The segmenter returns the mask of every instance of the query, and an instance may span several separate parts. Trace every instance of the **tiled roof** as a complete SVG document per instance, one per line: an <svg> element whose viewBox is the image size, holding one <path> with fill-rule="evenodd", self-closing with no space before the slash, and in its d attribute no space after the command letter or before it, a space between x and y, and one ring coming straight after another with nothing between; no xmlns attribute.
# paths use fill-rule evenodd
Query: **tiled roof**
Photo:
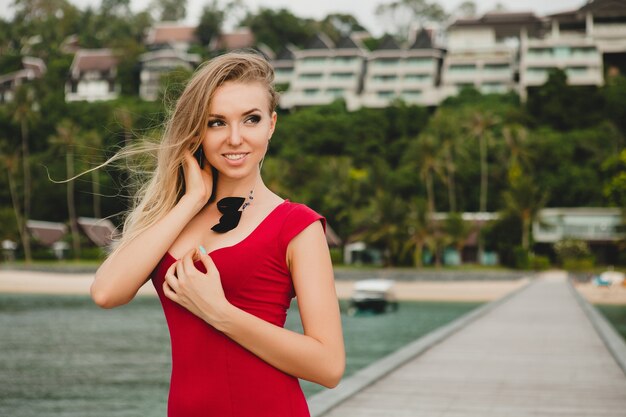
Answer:
<svg viewBox="0 0 626 417"><path fill-rule="evenodd" d="M350 36L344 36L337 42L336 47L338 49L359 49L359 47L355 42Z"/></svg>
<svg viewBox="0 0 626 417"><path fill-rule="evenodd" d="M426 30L422 29L417 35L415 40L414 42L409 49L432 49L433 47L432 41L430 36L428 32Z"/></svg>
<svg viewBox="0 0 626 417"><path fill-rule="evenodd" d="M294 52L292 47L288 46L284 46L276 55L275 61L276 60L294 60L295 58Z"/></svg>
<svg viewBox="0 0 626 417"><path fill-rule="evenodd" d="M66 224L60 223L32 220L27 220L27 229L34 238L42 244L47 246L51 245L62 238L67 231Z"/></svg>
<svg viewBox="0 0 626 417"><path fill-rule="evenodd" d="M489 12L478 18L458 18L450 27L471 26L487 26L491 25L514 24L535 23L540 22L540 18L536 16L533 12Z"/></svg>
<svg viewBox="0 0 626 417"><path fill-rule="evenodd" d="M253 46L255 42L255 36L249 28L243 28L232 32L220 34L213 46L214 49L221 49L232 50L236 49L249 48Z"/></svg>
<svg viewBox="0 0 626 417"><path fill-rule="evenodd" d="M169 23L161 23L157 24L152 28L149 31L146 37L146 42L148 45L159 44L164 44L172 42L194 42L196 39L195 30L196 32L196 26L183 25L171 22Z"/></svg>
<svg viewBox="0 0 626 417"><path fill-rule="evenodd" d="M81 49L75 54L72 66L72 71L76 70L83 71L105 71L116 67L118 62L117 58L110 49Z"/></svg>
<svg viewBox="0 0 626 417"><path fill-rule="evenodd" d="M303 49L332 49L333 45L332 41L328 37L328 36L323 33L318 33L312 38L306 44Z"/></svg>
<svg viewBox="0 0 626 417"><path fill-rule="evenodd" d="M103 219L79 217L78 222L79 225L92 242L101 247L111 243L115 230L113 223L107 219Z"/></svg>
<svg viewBox="0 0 626 417"><path fill-rule="evenodd" d="M578 10L582 13L590 12L596 15L608 16L612 17L621 16L626 16L626 0L590 0Z"/></svg>
<svg viewBox="0 0 626 417"><path fill-rule="evenodd" d="M397 50L401 49L399 45L397 43L392 35L385 35L376 49L377 50Z"/></svg>

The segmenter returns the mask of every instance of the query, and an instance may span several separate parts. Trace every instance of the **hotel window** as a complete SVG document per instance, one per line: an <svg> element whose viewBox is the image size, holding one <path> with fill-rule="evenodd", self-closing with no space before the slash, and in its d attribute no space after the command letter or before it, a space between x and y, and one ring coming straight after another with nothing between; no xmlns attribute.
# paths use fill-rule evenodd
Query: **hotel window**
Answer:
<svg viewBox="0 0 626 417"><path fill-rule="evenodd" d="M481 85L480 91L481 90L483 94L496 93L504 93L507 91L507 87L505 84L496 82L486 82Z"/></svg>
<svg viewBox="0 0 626 417"><path fill-rule="evenodd" d="M394 66L398 65L399 61L399 59L393 58L379 58L374 61L375 65L378 66Z"/></svg>
<svg viewBox="0 0 626 417"><path fill-rule="evenodd" d="M326 63L326 58L324 57L306 57L302 59L302 63L305 65L322 65Z"/></svg>
<svg viewBox="0 0 626 417"><path fill-rule="evenodd" d="M503 63L499 63L501 64L485 64L484 69L486 72L495 73L504 73L509 72L510 68L509 64Z"/></svg>
<svg viewBox="0 0 626 417"><path fill-rule="evenodd" d="M429 74L407 74L404 76L404 80L410 82L429 82L433 79L432 78Z"/></svg>
<svg viewBox="0 0 626 417"><path fill-rule="evenodd" d="M319 89L304 89L304 94L307 96L314 96L318 94L319 93Z"/></svg>
<svg viewBox="0 0 626 417"><path fill-rule="evenodd" d="M576 47L571 49L571 56L574 57L582 58L593 57L597 55L597 52L595 48L591 47Z"/></svg>
<svg viewBox="0 0 626 417"><path fill-rule="evenodd" d="M330 79L335 80L349 80L353 78L354 78L354 74L349 72L339 72L335 73L331 73L330 78Z"/></svg>
<svg viewBox="0 0 626 417"><path fill-rule="evenodd" d="M554 48L554 56L556 57L565 58L570 57L570 48L566 46L558 46Z"/></svg>
<svg viewBox="0 0 626 417"><path fill-rule="evenodd" d="M577 66L575 67L570 67L566 68L566 73L568 77L571 76L581 76L587 74L588 70L588 67L582 66Z"/></svg>
<svg viewBox="0 0 626 417"><path fill-rule="evenodd" d="M528 51L528 56L531 57L543 58L547 58L552 57L553 53L552 49L548 48L530 48Z"/></svg>
<svg viewBox="0 0 626 417"><path fill-rule="evenodd" d="M472 64L452 64L454 65L450 65L449 70L450 73L470 73L475 71L476 69L476 65Z"/></svg>
<svg viewBox="0 0 626 417"><path fill-rule="evenodd" d="M378 82L392 82L396 81L397 77L396 75L377 75L373 76L373 81Z"/></svg>
<svg viewBox="0 0 626 417"><path fill-rule="evenodd" d="M392 91L387 90L377 91L377 96L380 98L391 98L394 96L394 92Z"/></svg>
<svg viewBox="0 0 626 417"><path fill-rule="evenodd" d="M302 73L304 74L300 74L299 78L302 80L319 80L321 79L323 74L321 73Z"/></svg>
<svg viewBox="0 0 626 417"><path fill-rule="evenodd" d="M339 64L350 64L356 61L357 57L349 56L345 57L335 57L334 59L334 63Z"/></svg>
<svg viewBox="0 0 626 417"><path fill-rule="evenodd" d="M326 90L327 93L335 97L340 97L344 94L345 90L341 88L330 88Z"/></svg>
<svg viewBox="0 0 626 417"><path fill-rule="evenodd" d="M538 77L542 77L546 76L550 68L540 67L528 67L526 71L527 76L535 78Z"/></svg>
<svg viewBox="0 0 626 417"><path fill-rule="evenodd" d="M422 93L422 91L418 90L405 90L402 92L402 96L404 99L411 100L419 99Z"/></svg>
<svg viewBox="0 0 626 417"><path fill-rule="evenodd" d="M434 60L431 58L406 58L405 61L404 61L406 65L413 66L428 66L433 65Z"/></svg>

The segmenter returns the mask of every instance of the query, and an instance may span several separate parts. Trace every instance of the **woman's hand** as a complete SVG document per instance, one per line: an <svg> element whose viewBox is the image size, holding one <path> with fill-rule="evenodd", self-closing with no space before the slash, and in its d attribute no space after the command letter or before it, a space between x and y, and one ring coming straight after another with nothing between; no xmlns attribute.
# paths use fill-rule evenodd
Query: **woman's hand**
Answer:
<svg viewBox="0 0 626 417"><path fill-rule="evenodd" d="M192 154L190 150L185 150L183 167L185 188L185 192L184 197L188 198L197 203L200 209L208 202L213 190L213 177L210 165L207 163L204 169L201 169L199 164Z"/></svg>
<svg viewBox="0 0 626 417"><path fill-rule="evenodd" d="M226 298L222 287L219 273L210 256L200 253L197 249L193 249L182 258L171 265L166 272L163 287L164 295L215 327L226 319L226 314L231 305ZM208 271L204 274L195 267L194 260L200 260Z"/></svg>

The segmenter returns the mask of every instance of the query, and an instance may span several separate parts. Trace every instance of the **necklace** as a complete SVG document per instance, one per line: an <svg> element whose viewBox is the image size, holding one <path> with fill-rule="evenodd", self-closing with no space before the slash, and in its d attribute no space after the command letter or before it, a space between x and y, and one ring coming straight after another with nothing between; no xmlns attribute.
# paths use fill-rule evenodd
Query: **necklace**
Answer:
<svg viewBox="0 0 626 417"><path fill-rule="evenodd" d="M247 198L239 197L227 197L220 199L217 203L217 207L222 215L219 220L219 223L215 225L210 229L218 233L225 233L237 227L243 212L248 206L252 204L253 199L254 187L250 192Z"/></svg>

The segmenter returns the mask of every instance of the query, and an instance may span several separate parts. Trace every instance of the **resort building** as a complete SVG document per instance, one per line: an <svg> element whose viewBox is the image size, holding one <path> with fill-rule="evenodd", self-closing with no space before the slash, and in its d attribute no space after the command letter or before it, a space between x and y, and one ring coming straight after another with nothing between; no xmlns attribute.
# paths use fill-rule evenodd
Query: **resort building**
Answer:
<svg viewBox="0 0 626 417"><path fill-rule="evenodd" d="M256 42L254 34L248 27L242 27L229 32L220 33L218 36L213 39L209 45L209 50L214 51L252 48Z"/></svg>
<svg viewBox="0 0 626 417"><path fill-rule="evenodd" d="M447 50L441 74L442 80L441 84L446 96L453 95L465 87L473 87L484 93L503 93L517 89L518 54L521 38L529 34L536 35L540 33L541 25L541 20L531 12L512 13L504 12L492 12L478 18L458 19L447 28Z"/></svg>
<svg viewBox="0 0 626 417"><path fill-rule="evenodd" d="M601 262L615 262L618 256L618 242L626 238L626 232L623 228L622 213L620 208L608 208L580 207L578 208L545 208L540 210L532 226L533 241L537 244L546 244L550 245L565 239L573 239L585 241Z"/></svg>
<svg viewBox="0 0 626 417"><path fill-rule="evenodd" d="M149 30L144 41L149 50L166 49L173 49L186 53L189 49L191 45L197 41L196 34L196 26L185 25L175 22L162 22L156 24Z"/></svg>
<svg viewBox="0 0 626 417"><path fill-rule="evenodd" d="M70 75L65 87L65 100L69 102L72 101L93 101L112 100L118 97L120 90L120 85L116 82L117 72L117 58L110 49L80 49L75 55L70 68Z"/></svg>
<svg viewBox="0 0 626 417"><path fill-rule="evenodd" d="M201 58L199 54L191 54L175 49L161 49L145 53L140 56L141 67L140 78L140 89L139 93L141 98L148 101L153 101L157 99L159 95L161 75L178 68L192 71L200 64Z"/></svg>
<svg viewBox="0 0 626 417"><path fill-rule="evenodd" d="M430 35L426 30L421 30L409 47L401 48L391 36L386 36L377 48L369 54L363 92L361 96L361 105L367 107L387 107L392 100L399 98L410 104L433 105L438 104L441 99L438 87L439 81L439 71L443 55L443 50L434 48Z"/></svg>
<svg viewBox="0 0 626 417"><path fill-rule="evenodd" d="M283 91L289 88L294 74L295 52L295 47L288 45L278 52L272 62L275 78L274 82L280 91Z"/></svg>
<svg viewBox="0 0 626 417"><path fill-rule="evenodd" d="M346 36L339 40L336 45L325 35L320 33L313 38L304 49L294 51L294 69L289 88L281 97L280 104L283 108L328 104L339 98L343 98L347 104L348 108L353 109L360 107L360 95L363 83L364 67L367 57L367 52L355 36Z"/></svg>
<svg viewBox="0 0 626 417"><path fill-rule="evenodd" d="M579 9L547 16L547 22L549 26L541 38L528 37L522 45L520 63L520 86L525 89L543 84L550 69L559 68L565 71L570 85L603 85L605 76L605 63L614 70L624 72L624 57L626 53L626 2L612 0L595 0L587 3Z"/></svg>
<svg viewBox="0 0 626 417"><path fill-rule="evenodd" d="M46 71L46 66L42 59L31 57L23 57L21 61L21 69L4 75L0 75L0 103L6 103L12 101L16 90L19 86L32 80L42 77Z"/></svg>

